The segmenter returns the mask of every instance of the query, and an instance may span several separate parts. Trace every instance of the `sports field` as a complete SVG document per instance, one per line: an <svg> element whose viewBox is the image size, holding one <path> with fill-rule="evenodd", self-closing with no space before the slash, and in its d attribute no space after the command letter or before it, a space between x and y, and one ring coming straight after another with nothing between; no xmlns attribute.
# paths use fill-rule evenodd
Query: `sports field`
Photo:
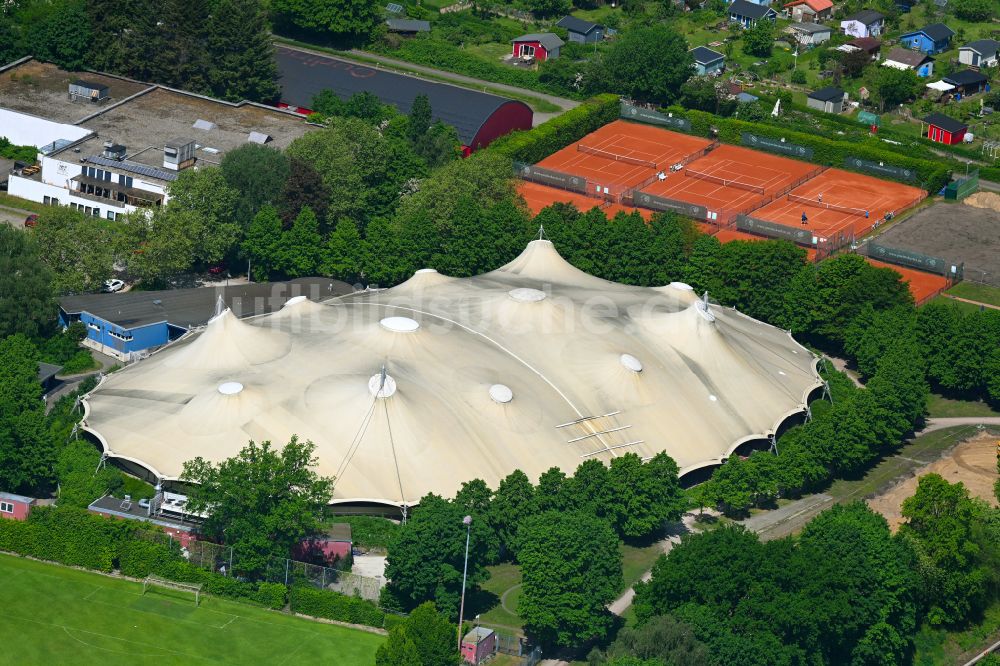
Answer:
<svg viewBox="0 0 1000 666"><path fill-rule="evenodd" d="M159 589L142 596L142 584L11 556L0 555L0 604L4 616L0 626L0 663L33 665L52 664L96 664L107 665L219 663L226 664L332 664L348 666L373 664L375 651L385 638L376 634L306 620L204 595L198 608L190 594Z"/></svg>
<svg viewBox="0 0 1000 666"><path fill-rule="evenodd" d="M859 238L878 226L888 213L897 214L921 201L927 194L918 188L838 169L828 169L782 197L753 212L753 217L789 226L805 226L816 236L831 237L839 233L850 232ZM802 221L803 212L807 218L804 225Z"/></svg>
<svg viewBox="0 0 1000 666"><path fill-rule="evenodd" d="M701 153L712 144L710 140L678 133L651 126L616 120L602 127L576 142L543 159L537 166L586 178L589 190L600 186L603 194L613 196L620 195L654 177L659 170L669 171L672 165L684 162Z"/></svg>
<svg viewBox="0 0 1000 666"><path fill-rule="evenodd" d="M819 172L820 168L810 164L731 145L720 145L704 156L694 160L683 169L645 187L643 191L659 196L703 206L720 214L744 212L757 207L764 202L765 198L790 187Z"/></svg>
<svg viewBox="0 0 1000 666"><path fill-rule="evenodd" d="M525 200L529 210L536 215L543 209L555 203L568 203L573 205L582 212L586 212L597 206L610 218L614 216L619 212L628 212L638 211L647 221L652 216L653 211L645 209L634 208L615 203L611 203L579 193L568 191L529 181L523 181L518 184L518 191Z"/></svg>

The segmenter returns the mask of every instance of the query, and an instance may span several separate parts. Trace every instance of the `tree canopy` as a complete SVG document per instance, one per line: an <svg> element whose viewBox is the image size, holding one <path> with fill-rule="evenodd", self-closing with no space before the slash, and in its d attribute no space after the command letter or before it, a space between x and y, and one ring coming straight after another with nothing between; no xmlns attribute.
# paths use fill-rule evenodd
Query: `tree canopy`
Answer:
<svg viewBox="0 0 1000 666"><path fill-rule="evenodd" d="M21 232L7 225L0 225L0 272L6 279L0 281L0 339L18 333L34 338L50 332L55 322L55 304L52 285L53 275L47 263L42 261L42 252L34 235Z"/></svg>
<svg viewBox="0 0 1000 666"><path fill-rule="evenodd" d="M623 93L637 100L666 105L676 100L681 86L693 73L693 62L686 40L671 27L661 23L629 29L622 34L607 52L605 66L609 79Z"/></svg>
<svg viewBox="0 0 1000 666"><path fill-rule="evenodd" d="M184 463L182 479L191 482L188 499L190 510L209 514L200 529L208 538L233 547L234 556L249 575L260 575L274 558L283 566L283 559L289 557L293 547L318 531L323 512L331 498L333 479L318 476L313 469L316 463L312 441L301 442L294 436L280 450L267 441L259 443L251 441L235 456L215 464L198 457Z"/></svg>

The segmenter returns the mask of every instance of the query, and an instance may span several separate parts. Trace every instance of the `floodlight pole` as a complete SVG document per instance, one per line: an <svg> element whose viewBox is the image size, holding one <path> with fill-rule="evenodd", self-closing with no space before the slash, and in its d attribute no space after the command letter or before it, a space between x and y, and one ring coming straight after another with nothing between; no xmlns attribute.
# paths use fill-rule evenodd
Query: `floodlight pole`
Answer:
<svg viewBox="0 0 1000 666"><path fill-rule="evenodd" d="M467 536L465 550L465 556L463 574L463 582L460 606L460 613L458 627L458 646L459 652L461 652L462 638L462 629L464 613L464 603L468 563L468 557L472 518L471 515L467 515L463 518L463 522L467 528Z"/></svg>

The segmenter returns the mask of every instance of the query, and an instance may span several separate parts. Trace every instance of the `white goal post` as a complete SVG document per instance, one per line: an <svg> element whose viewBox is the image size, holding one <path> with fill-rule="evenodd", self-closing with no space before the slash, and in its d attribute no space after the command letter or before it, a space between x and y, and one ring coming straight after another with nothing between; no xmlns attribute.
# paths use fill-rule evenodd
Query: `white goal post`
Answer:
<svg viewBox="0 0 1000 666"><path fill-rule="evenodd" d="M154 575L150 575L143 580L143 595L145 595L150 586L154 586L194 593L195 597L196 606L198 606L200 601L201 584L187 583L172 581Z"/></svg>

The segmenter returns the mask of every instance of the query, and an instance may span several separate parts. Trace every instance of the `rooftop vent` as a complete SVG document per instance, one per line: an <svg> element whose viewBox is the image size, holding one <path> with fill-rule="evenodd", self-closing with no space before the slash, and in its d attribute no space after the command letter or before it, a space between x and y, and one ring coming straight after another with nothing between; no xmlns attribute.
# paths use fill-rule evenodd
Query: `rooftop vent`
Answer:
<svg viewBox="0 0 1000 666"><path fill-rule="evenodd" d="M265 144L273 140L271 136L267 134L255 131L251 131L248 137L248 142L260 144Z"/></svg>
<svg viewBox="0 0 1000 666"><path fill-rule="evenodd" d="M121 161L125 159L127 150L126 151L126 146L120 144L116 144L111 141L104 141L102 155L107 158Z"/></svg>
<svg viewBox="0 0 1000 666"><path fill-rule="evenodd" d="M109 90L108 86L101 84L80 79L70 82L68 89L68 96L71 101L84 100L94 103L105 101L109 98Z"/></svg>
<svg viewBox="0 0 1000 666"><path fill-rule="evenodd" d="M163 168L174 171L178 171L193 165L195 162L195 143L192 139L178 138L165 142L163 154Z"/></svg>
<svg viewBox="0 0 1000 666"><path fill-rule="evenodd" d="M212 130L216 128L216 124L206 120L199 119L191 126L195 129L203 130L208 131Z"/></svg>

